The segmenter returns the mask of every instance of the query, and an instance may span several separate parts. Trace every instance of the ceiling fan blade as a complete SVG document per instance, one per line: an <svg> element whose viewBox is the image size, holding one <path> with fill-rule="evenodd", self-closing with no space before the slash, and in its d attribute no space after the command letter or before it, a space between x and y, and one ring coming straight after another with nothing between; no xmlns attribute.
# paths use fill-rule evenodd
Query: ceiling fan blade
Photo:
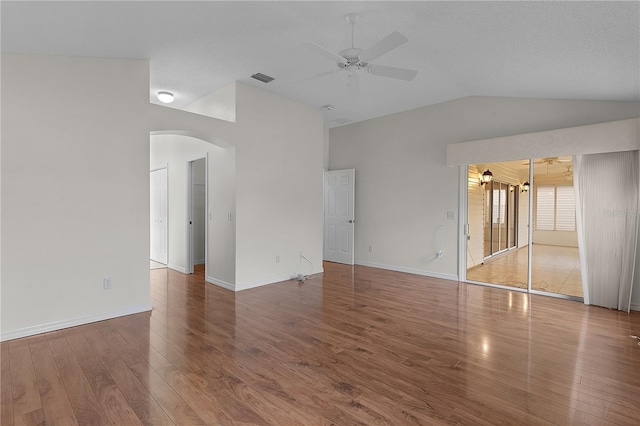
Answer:
<svg viewBox="0 0 640 426"><path fill-rule="evenodd" d="M409 81L413 80L417 74L417 71L408 69L401 68L370 64L367 68L368 72L375 75Z"/></svg>
<svg viewBox="0 0 640 426"><path fill-rule="evenodd" d="M390 34L371 47L362 52L360 56L365 62L370 62L376 59L401 45L409 40L403 35L396 31L395 31Z"/></svg>
<svg viewBox="0 0 640 426"><path fill-rule="evenodd" d="M347 85L347 94L349 97L353 97L358 96L359 92L359 74L355 73L348 76Z"/></svg>
<svg viewBox="0 0 640 426"><path fill-rule="evenodd" d="M317 44L313 43L304 43L303 45L307 48L334 61L338 63L342 63L346 65L349 62L345 58L336 53Z"/></svg>

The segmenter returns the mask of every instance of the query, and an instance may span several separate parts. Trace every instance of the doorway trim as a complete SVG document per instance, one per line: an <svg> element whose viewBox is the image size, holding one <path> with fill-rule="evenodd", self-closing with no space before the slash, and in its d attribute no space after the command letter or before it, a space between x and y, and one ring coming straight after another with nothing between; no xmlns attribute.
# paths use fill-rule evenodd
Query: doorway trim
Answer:
<svg viewBox="0 0 640 426"><path fill-rule="evenodd" d="M192 191L193 187L192 171L194 162L203 159L205 163L205 273L205 277L207 276L208 262L208 238L209 234L208 230L209 212L208 187L208 153L203 154L190 157L186 160L186 192L185 241L185 273L190 274L194 273L193 226L193 207L192 203L193 197Z"/></svg>
<svg viewBox="0 0 640 426"><path fill-rule="evenodd" d="M169 197L169 167L168 163L163 163L165 164L149 169L149 175L151 179L151 173L156 172L162 170L166 170L165 195L166 193L165 200L166 204L165 208L166 214L166 228L165 232L166 252L166 260L165 265L169 265L169 246L170 248L169 239L169 208L170 204ZM149 251L151 252L151 246ZM151 204L150 209L151 211Z"/></svg>
<svg viewBox="0 0 640 426"><path fill-rule="evenodd" d="M323 215L324 219L323 230L323 260L341 263L351 265L355 265L355 168L350 169L332 170L324 171L323 180ZM339 194L347 194L347 199L341 199L338 195L333 198L334 214L330 214L330 193L332 185L336 187L339 185L346 187L346 191L340 191ZM334 250L329 247L329 237L331 234L331 229L333 229L333 242L335 246ZM348 251L340 250L341 244L346 238L346 243L349 247ZM348 182L345 184L338 181L346 177ZM346 213L344 213L340 207L346 207ZM334 183L330 183L333 177ZM346 236L342 231L346 230Z"/></svg>
<svg viewBox="0 0 640 426"><path fill-rule="evenodd" d="M459 224L458 261L458 273L459 281L466 282L466 273L467 263L466 259L467 245L467 241L469 233L468 206L467 207L468 199L468 181L469 165L461 165L459 168L459 181L460 185L459 192L459 211L458 216L459 220Z"/></svg>

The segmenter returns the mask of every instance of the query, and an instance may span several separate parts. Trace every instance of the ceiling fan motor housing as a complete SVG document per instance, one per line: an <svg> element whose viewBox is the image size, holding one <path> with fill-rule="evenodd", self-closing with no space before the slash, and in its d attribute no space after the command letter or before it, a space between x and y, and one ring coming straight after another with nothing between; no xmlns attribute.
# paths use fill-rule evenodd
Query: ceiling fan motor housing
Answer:
<svg viewBox="0 0 640 426"><path fill-rule="evenodd" d="M369 64L365 62L360 58L360 54L362 53L363 49L359 48L349 48L339 52L339 55L343 57L348 63L338 62L337 64L339 68L344 69L356 68L358 69L366 67Z"/></svg>

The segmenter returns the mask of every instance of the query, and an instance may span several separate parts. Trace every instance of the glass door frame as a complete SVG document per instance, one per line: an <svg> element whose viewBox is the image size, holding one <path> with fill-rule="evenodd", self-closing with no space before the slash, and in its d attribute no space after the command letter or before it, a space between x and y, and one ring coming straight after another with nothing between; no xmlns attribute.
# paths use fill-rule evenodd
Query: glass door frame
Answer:
<svg viewBox="0 0 640 426"><path fill-rule="evenodd" d="M533 222L533 212L534 208L533 204L534 180L534 164L535 158L523 159L529 162L529 181L530 185L527 193L529 200L527 234L528 232L527 252L527 288L512 287L504 285L475 281L471 281L467 279L467 255L466 257L469 231L468 206L468 181L469 165L459 166L459 180L460 184L459 195L459 218L461 219L459 223L458 266L458 278L460 282L486 286L518 292L530 294L534 294L575 301L583 302L584 298L563 294L548 292L532 289L532 256Z"/></svg>

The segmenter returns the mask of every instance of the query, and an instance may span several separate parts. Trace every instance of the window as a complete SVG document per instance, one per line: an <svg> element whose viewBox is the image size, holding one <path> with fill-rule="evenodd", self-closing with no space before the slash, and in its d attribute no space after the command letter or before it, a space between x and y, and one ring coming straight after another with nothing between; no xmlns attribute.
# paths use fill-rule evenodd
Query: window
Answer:
<svg viewBox="0 0 640 426"><path fill-rule="evenodd" d="M565 231L575 231L576 222L575 217L575 194L573 186L558 186L556 189L556 230Z"/></svg>
<svg viewBox="0 0 640 426"><path fill-rule="evenodd" d="M493 211L492 216L493 220L493 224L504 224L505 219L506 201L506 190L502 189L493 189ZM497 184L503 186L505 184Z"/></svg>
<svg viewBox="0 0 640 426"><path fill-rule="evenodd" d="M539 186L536 190L536 230L561 231L575 231L575 195L573 186Z"/></svg>
<svg viewBox="0 0 640 426"><path fill-rule="evenodd" d="M555 187L551 186L538 186L536 192L537 203L536 224L536 230L547 230L554 231L554 221L555 215L554 211L555 197Z"/></svg>

